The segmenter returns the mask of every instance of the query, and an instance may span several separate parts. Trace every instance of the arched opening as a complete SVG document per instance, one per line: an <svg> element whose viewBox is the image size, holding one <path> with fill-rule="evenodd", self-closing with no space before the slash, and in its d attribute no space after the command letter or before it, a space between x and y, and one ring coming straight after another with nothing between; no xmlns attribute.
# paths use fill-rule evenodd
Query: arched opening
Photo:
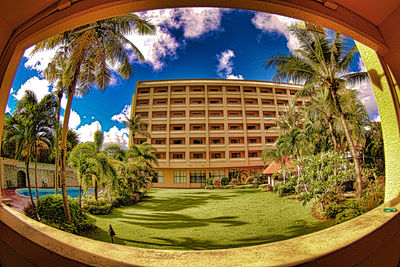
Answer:
<svg viewBox="0 0 400 267"><path fill-rule="evenodd" d="M154 257L161 262L166 257L176 259L176 264L184 264L184 257L187 262L205 262L217 254L224 259L217 262L221 265L226 264L252 263L261 265L274 264L298 264L307 262L332 263L335 256L339 258L344 255L348 256L341 259L341 263L351 260L352 263L364 262L388 262L389 258L394 260L390 263L397 263L398 255L390 253L390 247L397 247L399 219L388 215L383 215L377 210L359 219L345 224L324 232L279 244L279 248L271 246L263 246L240 252L227 251L216 253L187 253L181 258L169 252L154 254L153 251L130 249L122 249L102 244L90 243L90 246L79 245L74 239L79 239L64 234L47 230L53 242L60 244L60 238L71 245L69 251L61 250L52 250L53 254L65 253L60 258L72 258L75 263L82 262L89 264L109 263L126 262L126 258L135 258L139 260L135 264L145 265L153 262ZM93 4L80 1L72 3L67 1L66 5L44 12L16 31L7 45L6 52L2 53L0 70L2 110L4 111L6 102L13 76L24 49L36 42L50 35L99 18L103 18L128 12L155 8L198 5L211 6L217 5L212 1L205 1L200 4L195 1L187 1L183 2L173 1L161 5L155 1L135 2L130 3L122 2L105 1ZM237 7L277 13L311 21L344 33L366 44L374 50L382 53L380 57L368 50L366 54L370 53L371 59L378 58L384 66L383 73L378 70L378 77L390 77L389 70L385 67L390 66L395 78L399 78L400 65L396 61L399 55L396 41L399 37L394 28L382 28L381 31L371 23L356 16L347 10L339 9L337 13L320 8L317 1L308 1L302 5L292 1L276 1L272 2L252 1L226 4L225 7ZM398 197L399 183L395 175L398 168L396 160L398 153L398 121L396 117L397 99L395 99L395 81L386 88L381 88L386 94L382 96L383 102L389 105L390 109L386 110L388 118L394 118L386 130L386 135L393 135L384 139L387 150L388 169L392 168L392 175L389 186L394 191L387 199ZM3 218L2 223L10 226L18 220L14 218ZM35 242L40 243L41 235L38 230ZM384 22L394 25L396 21L392 18ZM91 255L96 255L95 260L88 260ZM307 246L299 246L299 242L307 243ZM106 252L102 255L97 255L100 250ZM333 240L336 244L330 243L326 240ZM30 227L39 227L33 223ZM319 244L317 249L312 244ZM78 250L80 257L75 256ZM384 224L385 227L375 228ZM6 210L5 214L13 212ZM293 248L300 248L294 252ZM346 235L351 232L355 235ZM338 260L335 265L340 265ZM12 216L19 218L17 214ZM389 88L389 92L384 91Z"/></svg>
<svg viewBox="0 0 400 267"><path fill-rule="evenodd" d="M17 187L20 187L25 188L26 186L26 175L24 171L20 170L17 173Z"/></svg>

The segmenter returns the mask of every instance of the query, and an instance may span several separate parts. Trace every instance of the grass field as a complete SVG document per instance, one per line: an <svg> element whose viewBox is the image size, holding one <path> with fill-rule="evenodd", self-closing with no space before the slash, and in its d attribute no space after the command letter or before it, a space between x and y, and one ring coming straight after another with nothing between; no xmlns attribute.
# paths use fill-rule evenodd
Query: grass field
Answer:
<svg viewBox="0 0 400 267"><path fill-rule="evenodd" d="M141 202L131 207L116 208L111 215L95 216L99 230L87 237L103 241L112 242L107 234L110 223L115 231L114 243L146 248L181 250L192 250L219 249L257 245L287 239L317 231L332 226L334 221L321 221L313 217L311 211L311 205L303 206L301 202L286 198L277 198L276 194L255 189L243 190L214 190L192 189L150 189L147 197Z"/></svg>

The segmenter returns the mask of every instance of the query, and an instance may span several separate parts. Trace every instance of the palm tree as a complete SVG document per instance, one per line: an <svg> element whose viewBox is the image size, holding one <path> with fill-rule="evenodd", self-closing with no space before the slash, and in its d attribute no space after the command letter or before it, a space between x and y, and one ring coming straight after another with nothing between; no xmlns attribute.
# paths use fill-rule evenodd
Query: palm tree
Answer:
<svg viewBox="0 0 400 267"><path fill-rule="evenodd" d="M128 158L132 158L136 160L137 161L141 161L145 162L148 166L152 168L152 164L154 164L158 166L158 161L157 159L152 152L155 152L156 150L152 145L147 142L144 142L137 146L136 145L132 145L127 153Z"/></svg>
<svg viewBox="0 0 400 267"><path fill-rule="evenodd" d="M135 31L141 34L151 34L155 32L155 27L144 20L133 14L130 14L121 16L102 20L76 28L54 36L37 44L34 49L33 54L37 51L57 48L65 53L66 66L63 70L61 80L67 94L67 103L64 115L64 119L61 136L60 156L61 160L61 185L64 204L64 210L67 221L71 222L71 217L69 209L65 178L66 149L67 133L72 101L75 94L83 95L89 92L92 87L96 87L104 91L110 81L111 75L111 69L109 63L117 67L117 71L122 77L127 78L133 73L125 47L129 47L142 61L144 58L138 48L131 42L125 38L124 34L128 34ZM57 60L56 56L52 61Z"/></svg>
<svg viewBox="0 0 400 267"><path fill-rule="evenodd" d="M18 114L19 118L27 122L25 125L27 127L24 131L30 134L33 141L32 146L32 153L34 150L35 160L35 179L36 199L39 200L37 177L38 146L39 143L48 145L46 147L52 147L52 130L52 114L54 113L56 106L55 97L51 94L46 95L39 103L33 91L26 91L24 96L18 103L16 107L15 114Z"/></svg>
<svg viewBox="0 0 400 267"><path fill-rule="evenodd" d="M366 72L351 73L349 69L357 49L355 45L350 49L346 51L343 37L336 32L333 39L328 38L326 32L319 33L301 28L296 23L288 27L289 31L296 37L301 47L295 50L295 54L291 55L276 55L265 62L265 68L275 66L277 73L274 78L276 80L289 80L298 83L304 83L303 89L298 92L298 96L313 96L316 91L327 90L330 92L334 105L335 111L342 122L348 144L354 161L358 186L357 184L358 197L361 198L362 188L362 181L361 170L357 152L343 111L339 101L339 96L342 91L346 89L346 84L351 86L369 78Z"/></svg>
<svg viewBox="0 0 400 267"><path fill-rule="evenodd" d="M71 152L68 159L69 165L71 167L75 170L79 183L79 204L82 209L81 203L82 197L81 198L82 187L86 191L88 187L91 178L94 172L94 162L90 158L93 149L93 145L89 143L84 143L76 146Z"/></svg>
<svg viewBox="0 0 400 267"><path fill-rule="evenodd" d="M129 129L132 142L133 143L135 135L138 134L145 137L149 138L151 137L147 130L149 124L148 123L141 120L141 116L140 115L136 115L131 118L129 118L125 116L125 120L123 122L125 126Z"/></svg>

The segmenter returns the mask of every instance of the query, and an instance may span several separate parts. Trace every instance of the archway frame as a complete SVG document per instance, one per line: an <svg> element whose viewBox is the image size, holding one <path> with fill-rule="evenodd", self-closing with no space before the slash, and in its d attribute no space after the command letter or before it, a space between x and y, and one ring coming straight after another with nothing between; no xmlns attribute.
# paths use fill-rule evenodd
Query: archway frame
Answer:
<svg viewBox="0 0 400 267"><path fill-rule="evenodd" d="M396 45L396 40L392 39L380 29L365 19L340 6L335 11L327 8L317 1L305 0L301 1L291 0L249 0L245 1L233 0L228 2L207 0L175 0L162 2L154 0L133 1L123 0L69 0L62 0L30 19L12 33L0 56L0 138L3 126L4 112L15 73L25 49L37 42L59 32L100 19L130 12L160 8L200 6L238 8L261 11L284 15L304 20L338 31L366 45L361 47L361 53L368 56L367 69L383 79L382 83L373 84L375 92L385 92L377 98L381 116L389 119L388 127L382 125L384 134L386 165L386 172L390 194L386 194L386 200L391 200L384 205L400 207L397 197L400 191L400 183L395 175L400 172L397 161L400 151L396 146L387 146L386 143L399 144L399 115L398 90L396 80L400 79L400 63L395 63L389 56L398 54L400 50L395 50L389 41ZM130 264L162 263L166 260L159 255L167 256L171 263L187 264L194 261L207 263L210 256L219 263L248 263L257 258L259 264L289 264L309 262L330 262L336 258L341 261L348 260L354 263L371 260L389 260L392 252L387 246L399 245L400 235L400 217L382 213L380 208L349 222L310 235L279 242L279 250L275 244L215 252L164 252L131 248L122 248L109 244L100 244L96 241L75 237L29 220L7 208L1 208L0 212L1 226L26 238L32 242L46 248L49 253L78 262L89 264L98 264L100 260L110 261L114 264L122 263L127 265L126 255L143 257ZM356 256L351 253L363 247L362 253ZM111 252L103 252L101 247L107 247ZM290 250L296 247L296 255ZM380 108L389 104L389 109ZM7 243L7 237L3 238L2 242ZM343 258L337 256L343 254L348 256ZM325 240L328 235L333 240ZM80 241L88 246L80 246ZM352 234L343 236L343 232ZM34 234L29 237L25 236L29 233ZM59 240L68 240L68 244ZM377 253L383 249L385 253ZM2 245L0 250L6 248Z"/></svg>

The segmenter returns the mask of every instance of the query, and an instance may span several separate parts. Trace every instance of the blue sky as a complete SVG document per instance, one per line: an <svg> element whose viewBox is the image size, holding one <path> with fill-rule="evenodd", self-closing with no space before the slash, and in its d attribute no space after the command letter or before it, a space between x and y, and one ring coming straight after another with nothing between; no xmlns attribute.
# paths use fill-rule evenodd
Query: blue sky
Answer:
<svg viewBox="0 0 400 267"><path fill-rule="evenodd" d="M74 98L69 126L79 133L81 141L91 141L95 130L100 129L105 133L105 142L109 143L114 142L126 146L128 138L128 131L121 122L124 115L129 115L132 94L134 93L136 81L167 79L190 79L194 78L221 79L272 80L274 73L273 69L266 71L261 64L272 55L278 53L289 53L296 48L296 41L286 30L286 26L295 20L266 13L241 10L209 8L183 8L146 11L138 14L157 26L157 34L153 36L139 36L135 34L127 36L142 52L146 58L146 62L140 62L134 57L130 58L136 72L128 81L114 74L111 85L103 92L94 89L88 95ZM25 90L30 89L36 93L39 99L52 91L52 86L42 77L42 72L55 52L51 51L30 55L31 48L25 52L15 77L8 103L7 111L13 112L16 103L23 95ZM373 119L380 119L370 84L366 83L359 86L359 97L364 104ZM359 56L352 67L353 72L364 69ZM64 108L67 100L63 99ZM354 44L349 39L349 45Z"/></svg>

